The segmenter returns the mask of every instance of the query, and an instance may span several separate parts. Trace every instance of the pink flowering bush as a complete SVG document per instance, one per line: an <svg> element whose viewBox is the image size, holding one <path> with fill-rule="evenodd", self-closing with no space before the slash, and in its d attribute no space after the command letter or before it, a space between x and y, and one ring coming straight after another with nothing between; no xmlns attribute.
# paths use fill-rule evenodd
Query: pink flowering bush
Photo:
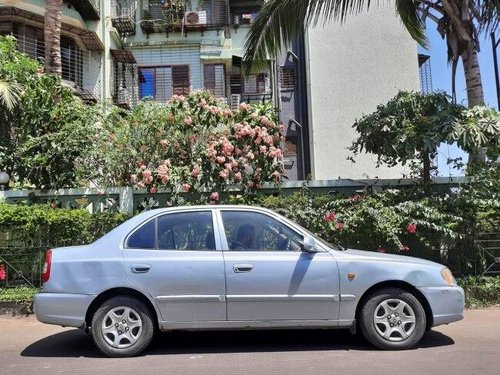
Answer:
<svg viewBox="0 0 500 375"><path fill-rule="evenodd" d="M206 92L195 92L186 97L174 95L166 105L153 102L142 102L126 117L116 111L109 114L105 124L99 124L94 160L89 165L101 165L95 170L94 181L99 185L125 186L130 185L153 192L160 188L175 192L222 192L235 185L247 190L256 190L265 182L280 183L283 171L281 144L283 140L275 111L270 104L256 105L241 104L239 110L233 111ZM215 203L219 200L211 197L210 201ZM106 150L102 154L97 150Z"/></svg>

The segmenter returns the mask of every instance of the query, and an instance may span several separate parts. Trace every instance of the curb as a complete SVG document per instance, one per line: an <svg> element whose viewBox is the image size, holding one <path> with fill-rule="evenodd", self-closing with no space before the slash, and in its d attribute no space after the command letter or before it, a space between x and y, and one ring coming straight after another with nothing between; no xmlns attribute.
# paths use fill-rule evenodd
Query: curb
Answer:
<svg viewBox="0 0 500 375"><path fill-rule="evenodd" d="M21 316L27 316L34 313L33 308L33 301L26 301L24 302L0 302L0 315Z"/></svg>

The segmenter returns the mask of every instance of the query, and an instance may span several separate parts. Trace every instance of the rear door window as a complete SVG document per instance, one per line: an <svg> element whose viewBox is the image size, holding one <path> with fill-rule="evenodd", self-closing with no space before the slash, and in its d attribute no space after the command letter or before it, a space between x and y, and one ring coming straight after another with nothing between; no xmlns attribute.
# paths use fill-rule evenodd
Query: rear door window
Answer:
<svg viewBox="0 0 500 375"><path fill-rule="evenodd" d="M165 214L147 222L133 232L127 239L126 248L137 249L184 250L193 250L197 251L216 250L215 238L212 215L211 211L202 211L198 212L189 212Z"/></svg>

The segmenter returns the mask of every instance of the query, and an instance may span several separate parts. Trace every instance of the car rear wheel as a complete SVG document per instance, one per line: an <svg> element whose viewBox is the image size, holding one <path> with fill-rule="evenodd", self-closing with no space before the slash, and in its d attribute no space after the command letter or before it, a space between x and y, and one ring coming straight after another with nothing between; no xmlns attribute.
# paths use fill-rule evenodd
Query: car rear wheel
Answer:
<svg viewBox="0 0 500 375"><path fill-rule="evenodd" d="M366 339L371 343L380 349L399 350L412 348L420 341L426 329L426 317L425 312L421 304L414 295L405 290L397 288L385 288L376 291L369 295L361 308L359 316L359 322L361 331Z"/></svg>
<svg viewBox="0 0 500 375"><path fill-rule="evenodd" d="M134 298L126 296L114 297L104 302L95 313L92 319L91 332L93 340L97 347L105 354L112 357L127 357L137 355L147 348L153 338L154 332L154 326L150 311L142 302Z"/></svg>

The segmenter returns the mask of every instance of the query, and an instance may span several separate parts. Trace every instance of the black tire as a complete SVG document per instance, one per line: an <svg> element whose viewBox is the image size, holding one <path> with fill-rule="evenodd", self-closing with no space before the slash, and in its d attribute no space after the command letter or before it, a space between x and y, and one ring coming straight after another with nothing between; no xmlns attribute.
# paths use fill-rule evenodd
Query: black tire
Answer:
<svg viewBox="0 0 500 375"><path fill-rule="evenodd" d="M91 334L94 344L106 355L112 357L129 357L137 355L144 351L148 346L152 340L155 331L151 312L145 304L139 300L135 298L127 296L118 296L106 300L93 315L91 327ZM120 321L113 321L110 316L111 314ZM114 345L109 342L114 340ZM123 315L119 314L123 311Z"/></svg>
<svg viewBox="0 0 500 375"><path fill-rule="evenodd" d="M387 350L401 350L413 348L421 339L426 329L426 314L421 304L415 296L409 292L405 290L397 288L383 288L372 293L366 298L360 310L359 317L359 327L364 337L377 348ZM412 324L412 315L414 318L414 323Z"/></svg>

